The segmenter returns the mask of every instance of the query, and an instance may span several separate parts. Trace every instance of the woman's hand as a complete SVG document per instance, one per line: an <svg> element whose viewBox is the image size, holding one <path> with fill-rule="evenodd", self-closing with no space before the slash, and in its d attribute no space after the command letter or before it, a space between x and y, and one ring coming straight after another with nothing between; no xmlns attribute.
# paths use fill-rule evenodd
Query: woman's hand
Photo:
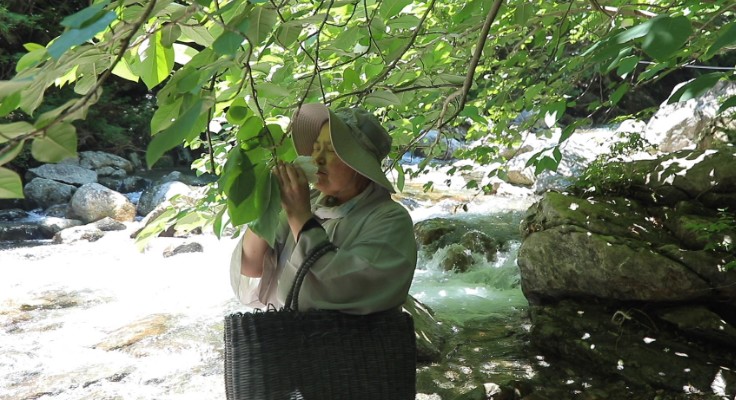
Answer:
<svg viewBox="0 0 736 400"><path fill-rule="evenodd" d="M312 216L310 201L310 194L307 177L302 169L293 165L280 162L276 165L273 171L278 179L281 191L281 200L282 206L286 213L289 224L293 235L296 239L300 231L303 226Z"/></svg>

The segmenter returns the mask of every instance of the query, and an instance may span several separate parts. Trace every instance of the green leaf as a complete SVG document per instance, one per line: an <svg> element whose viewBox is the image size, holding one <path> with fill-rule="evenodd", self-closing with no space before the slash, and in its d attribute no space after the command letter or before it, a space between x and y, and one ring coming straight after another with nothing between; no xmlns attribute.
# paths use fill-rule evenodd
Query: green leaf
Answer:
<svg viewBox="0 0 736 400"><path fill-rule="evenodd" d="M732 107L736 107L736 95L734 95L724 101L719 108L717 114L719 114L728 109Z"/></svg>
<svg viewBox="0 0 736 400"><path fill-rule="evenodd" d="M8 199L15 198L24 198L23 193L22 182L19 175L13 171L5 168L0 167L0 198Z"/></svg>
<svg viewBox="0 0 736 400"><path fill-rule="evenodd" d="M397 172L397 180L396 185L399 192L403 192L405 185L405 174L403 166L399 163L394 163L394 168Z"/></svg>
<svg viewBox="0 0 736 400"><path fill-rule="evenodd" d="M0 103L0 117L4 117L14 110L19 106L21 98L20 91L10 95L3 99Z"/></svg>
<svg viewBox="0 0 736 400"><path fill-rule="evenodd" d="M231 124L238 125L244 123L250 112L249 108L245 106L233 105L228 110L226 114L226 118Z"/></svg>
<svg viewBox="0 0 736 400"><path fill-rule="evenodd" d="M528 3L522 3L518 4L514 13L514 20L516 24L524 27L528 26L528 21L535 15L536 11L533 5Z"/></svg>
<svg viewBox="0 0 736 400"><path fill-rule="evenodd" d="M651 28L645 37L642 44L642 48L647 54L660 61L665 61L685 44L692 33L692 26L689 19L683 16L673 17L667 16L651 20Z"/></svg>
<svg viewBox="0 0 736 400"><path fill-rule="evenodd" d="M714 72L716 73L711 73L700 76L689 82L683 85L671 95L667 102L669 104L681 101L686 101L700 96L713 87L721 78L725 77L725 74L721 72Z"/></svg>
<svg viewBox="0 0 736 400"><path fill-rule="evenodd" d="M117 18L117 14L113 11L108 11L93 23L81 28L71 29L65 32L52 43L48 48L48 52L53 58L58 60L62 54L72 47L79 45L93 38L98 33L105 29Z"/></svg>
<svg viewBox="0 0 736 400"><path fill-rule="evenodd" d="M229 196L227 202L229 215L233 225L238 226L252 221L259 217L263 211L270 195L270 190L266 192L271 187L268 187L270 180L269 176L271 172L266 167L266 163L256 163L253 169L255 177L251 183L256 186L250 195L243 201L239 203L234 202Z"/></svg>
<svg viewBox="0 0 736 400"><path fill-rule="evenodd" d="M263 82L256 85L256 89L259 95L259 97L263 96L268 97L274 99L279 99L290 96L292 93L291 91L281 86L268 82Z"/></svg>
<svg viewBox="0 0 736 400"><path fill-rule="evenodd" d="M412 0L391 0L389 1L382 1L379 8L379 14L386 20L397 15L408 5L412 3Z"/></svg>
<svg viewBox="0 0 736 400"><path fill-rule="evenodd" d="M280 25L277 29L276 33L276 37L277 41L282 47L286 48L290 47L293 43L297 41L300 35L302 30L302 26L293 26Z"/></svg>
<svg viewBox="0 0 736 400"><path fill-rule="evenodd" d="M711 58L714 55L720 50L725 47L730 46L736 42L736 22L731 22L730 24L726 25L719 29L720 33L718 37L711 45L708 49L704 56L705 59Z"/></svg>
<svg viewBox="0 0 736 400"><path fill-rule="evenodd" d="M624 79L634 70L640 61L639 57L631 55L620 60L616 73Z"/></svg>
<svg viewBox="0 0 736 400"><path fill-rule="evenodd" d="M236 135L237 140L242 142L246 142L254 138L258 138L260 133L264 126L261 118L254 115L249 118L242 124L240 129ZM257 145L258 141L255 142Z"/></svg>
<svg viewBox="0 0 736 400"><path fill-rule="evenodd" d="M197 99L193 105L180 114L173 123L169 127L153 136L153 138L148 146L146 153L146 163L150 169L161 157L167 151L172 149L181 143L190 136L196 127L195 123L201 114L211 106L211 101L206 101L202 99Z"/></svg>
<svg viewBox="0 0 736 400"><path fill-rule="evenodd" d="M630 87L631 86L627 83L623 83L611 94L610 98L612 105L614 105L618 104L622 97L629 91Z"/></svg>
<svg viewBox="0 0 736 400"><path fill-rule="evenodd" d="M135 82L139 82L139 76L134 73L131 68L129 63L124 57L116 64L112 71L113 74L119 77Z"/></svg>
<svg viewBox="0 0 736 400"><path fill-rule="evenodd" d="M3 149L5 152L5 154L0 154L0 166L1 166L13 160L20 152L23 148L25 141L21 140L13 144L9 144L6 146L10 146L9 150Z"/></svg>
<svg viewBox="0 0 736 400"><path fill-rule="evenodd" d="M0 124L0 144L7 142L15 138L34 131L35 127L29 123L22 121L5 124Z"/></svg>
<svg viewBox="0 0 736 400"><path fill-rule="evenodd" d="M77 141L77 136L75 127L69 123L62 123L53 125L48 128L45 136L35 138L32 143L31 152L34 158L40 162L51 163L55 163L68 158L76 157Z"/></svg>
<svg viewBox="0 0 736 400"><path fill-rule="evenodd" d="M177 24L166 24L162 30L162 35L161 42L164 47L172 47L174 43L178 40L182 33L181 27Z"/></svg>
<svg viewBox="0 0 736 400"><path fill-rule="evenodd" d="M79 29L99 19L104 9L109 3L109 1L104 1L90 6L64 18L60 24L63 26L68 28Z"/></svg>
<svg viewBox="0 0 736 400"><path fill-rule="evenodd" d="M221 192L225 194L234 205L238 206L251 196L255 188L255 173L254 166L244 151L238 147L234 147L229 153L218 187Z"/></svg>
<svg viewBox="0 0 736 400"><path fill-rule="evenodd" d="M161 42L161 32L158 31L142 42L138 51L139 58L139 62L132 64L133 69L141 78L149 89L151 89L156 86L167 78L172 70L174 65L174 52L172 48L163 46Z"/></svg>
<svg viewBox="0 0 736 400"><path fill-rule="evenodd" d="M553 158L548 156L544 156L536 161L535 175L539 175L542 171L548 170L553 172L557 170L559 164L560 163Z"/></svg>
<svg viewBox="0 0 736 400"><path fill-rule="evenodd" d="M232 55L236 53L245 39L240 33L231 31L224 31L215 41L213 44L213 50L217 53L223 55Z"/></svg>
<svg viewBox="0 0 736 400"><path fill-rule="evenodd" d="M276 10L261 6L254 9L249 18L250 23L247 30L246 35L253 46L257 46L263 43L263 42L269 35L276 25L278 17Z"/></svg>
<svg viewBox="0 0 736 400"><path fill-rule="evenodd" d="M385 90L376 90L368 95L365 99L365 103L380 107L387 107L393 105L401 105L401 100L395 94L389 91Z"/></svg>
<svg viewBox="0 0 736 400"><path fill-rule="evenodd" d="M37 66L42 60L46 58L47 54L48 54L45 48L44 48L31 51L22 56L18 61L16 65L15 72L21 72L27 69Z"/></svg>
<svg viewBox="0 0 736 400"><path fill-rule="evenodd" d="M223 221L224 216L227 211L227 207L226 206L220 207L219 211L215 215L213 223L213 232L218 239L221 239L222 234L224 233L224 229L226 225Z"/></svg>
<svg viewBox="0 0 736 400"><path fill-rule="evenodd" d="M566 105L565 101L557 101L557 102L546 105L542 107L542 111L544 114L544 120L546 125L550 128L554 127L557 122L563 115L566 109Z"/></svg>
<svg viewBox="0 0 736 400"><path fill-rule="evenodd" d="M21 80L0 81L0 99L4 99L13 94L19 92L29 86L33 82L29 79L23 79Z"/></svg>
<svg viewBox="0 0 736 400"><path fill-rule="evenodd" d="M261 215L248 225L251 230L266 241L270 247L274 247L278 225L279 225L279 217L281 209L281 197L280 190L277 179L274 175L270 174L267 178L267 189L269 192L268 200Z"/></svg>

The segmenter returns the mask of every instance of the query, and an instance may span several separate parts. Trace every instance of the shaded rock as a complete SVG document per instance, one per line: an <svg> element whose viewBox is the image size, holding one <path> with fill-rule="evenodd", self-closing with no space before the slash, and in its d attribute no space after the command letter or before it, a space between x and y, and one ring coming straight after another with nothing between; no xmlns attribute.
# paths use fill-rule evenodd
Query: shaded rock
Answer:
<svg viewBox="0 0 736 400"><path fill-rule="evenodd" d="M109 166L105 166L98 169L95 171L98 173L98 177L104 177L116 179L120 179L124 178L128 175L125 170Z"/></svg>
<svg viewBox="0 0 736 400"><path fill-rule="evenodd" d="M66 204L56 204L49 207L44 211L44 214L49 217L64 218L64 219L68 218L69 214L69 207L68 203Z"/></svg>
<svg viewBox="0 0 736 400"><path fill-rule="evenodd" d="M164 334L168 329L172 322L172 316L165 314L154 314L133 322L114 331L103 341L94 345L93 348L109 351L123 349L127 348L143 340Z"/></svg>
<svg viewBox="0 0 736 400"><path fill-rule="evenodd" d="M191 187L181 182L174 181L172 182L167 182L144 190L139 200L136 210L138 215L145 216L156 208L160 204L170 199L176 195L189 195L192 191Z"/></svg>
<svg viewBox="0 0 736 400"><path fill-rule="evenodd" d="M429 246L429 251L433 251L442 246L441 239L446 235L458 229L458 223L452 220L441 218L434 218L418 222L414 227L415 238L416 238L418 244L424 246Z"/></svg>
<svg viewBox="0 0 736 400"><path fill-rule="evenodd" d="M84 151L79 153L79 164L81 167L93 170L98 170L108 171L120 170L129 173L133 171L133 164L129 161L122 157L112 154L99 151ZM100 175L109 176L104 173L100 173Z"/></svg>
<svg viewBox="0 0 736 400"><path fill-rule="evenodd" d="M659 144L659 149L664 152L671 152L686 149L692 149L712 131L712 126L718 122L718 116L717 112L721 104L721 99L736 95L736 83L725 81L720 81L715 86L699 97L670 104L664 102L648 122L644 131L644 136L649 142ZM673 89L673 93L681 86L687 82L684 82Z"/></svg>
<svg viewBox="0 0 736 400"><path fill-rule="evenodd" d="M52 238L59 232L65 229L82 225L82 222L78 220L63 218L51 217L47 216L42 219L39 223L39 225L43 230L47 238Z"/></svg>
<svg viewBox="0 0 736 400"><path fill-rule="evenodd" d="M718 343L725 346L732 347L736 352L736 327L730 324L726 321L718 314L705 307L699 306L692 306L690 307L681 307L663 310L659 315L662 319L676 325L678 329L688 334L710 342Z"/></svg>
<svg viewBox="0 0 736 400"><path fill-rule="evenodd" d="M50 239L43 227L34 223L10 222L0 222L0 241L20 241L33 240Z"/></svg>
<svg viewBox="0 0 736 400"><path fill-rule="evenodd" d="M76 186L80 186L97 181L97 173L89 169L71 164L60 163L58 164L45 164L38 167L29 169L27 179L42 178L64 183Z"/></svg>
<svg viewBox="0 0 736 400"><path fill-rule="evenodd" d="M529 300L540 300L544 298L562 298L574 296L592 296L625 300L671 301L704 298L716 295L710 284L703 280L701 274L696 274L682 263L656 251L661 245L678 243L677 239L661 229L647 214L645 210L632 201L612 199L597 201L576 198L556 193L548 193L530 212L522 227L527 235L519 251L518 260L522 277L522 287Z"/></svg>
<svg viewBox="0 0 736 400"><path fill-rule="evenodd" d="M42 208L46 208L58 204L65 204L69 202L76 190L75 186L44 178L35 178L24 186L24 194L30 202Z"/></svg>
<svg viewBox="0 0 736 400"><path fill-rule="evenodd" d="M459 244L451 244L446 249L446 255L441 261L442 268L446 271L465 272L473 265L474 261L470 250Z"/></svg>
<svg viewBox="0 0 736 400"><path fill-rule="evenodd" d="M99 230L104 232L113 231L119 231L127 229L126 225L120 222L109 217L104 218L89 224Z"/></svg>
<svg viewBox="0 0 736 400"><path fill-rule="evenodd" d="M571 391L585 384L595 387L599 382L622 380L630 393L617 395L610 398L656 398L645 396L659 388L674 393L682 393L683 388L690 387L700 391L709 391L716 376L723 376L726 383L725 393L735 393L736 373L730 369L733 364L734 354L706 341L697 342L682 338L680 334L662 328L666 324L645 308L626 307L588 302L563 301L553 305L532 307L532 342L553 365L541 374L564 376L566 370L582 372L584 378L568 386Z"/></svg>
<svg viewBox="0 0 736 400"><path fill-rule="evenodd" d="M179 254L190 253L194 253L203 252L204 250L202 245L195 242L190 242L192 243L187 243L171 247L164 250L163 255L166 258Z"/></svg>
<svg viewBox="0 0 736 400"><path fill-rule="evenodd" d="M13 221L25 218L29 215L26 211L19 209L7 209L5 210L0 210L0 221Z"/></svg>
<svg viewBox="0 0 736 400"><path fill-rule="evenodd" d="M451 335L449 327L442 324L435 319L433 311L427 306L410 295L402 307L404 311L412 315L416 334L417 352L417 361L422 362L435 362L440 360L446 350L444 348L447 342L447 338Z"/></svg>
<svg viewBox="0 0 736 400"><path fill-rule="evenodd" d="M97 183L90 183L79 188L72 198L70 203L73 214L78 217L83 221L87 223L96 221L105 217L110 217L118 221L133 221L135 217L135 207L126 197L119 193L111 190Z"/></svg>
<svg viewBox="0 0 736 400"><path fill-rule="evenodd" d="M81 241L86 241L93 242L98 240L104 236L104 232L90 225L86 225L82 226L76 226L62 230L55 234L52 241L57 244L64 243L71 243Z"/></svg>
<svg viewBox="0 0 736 400"><path fill-rule="evenodd" d="M491 262L496 260L499 247L495 240L489 236L477 230L471 230L460 237L460 244L474 253L480 254L485 256L486 260Z"/></svg>

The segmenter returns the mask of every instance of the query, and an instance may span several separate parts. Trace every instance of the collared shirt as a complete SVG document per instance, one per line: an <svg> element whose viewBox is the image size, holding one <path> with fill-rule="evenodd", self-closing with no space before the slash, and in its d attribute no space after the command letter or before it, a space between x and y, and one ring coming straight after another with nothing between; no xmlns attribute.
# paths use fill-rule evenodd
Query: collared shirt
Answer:
<svg viewBox="0 0 736 400"><path fill-rule="evenodd" d="M328 239L338 248L321 257L311 268L303 283L299 297L300 310L328 309L357 314L367 314L401 306L407 298L417 261L417 248L413 230L413 223L406 209L392 199L389 192L372 182L360 195L337 207L326 207L315 197L312 210L324 229L310 229L301 234L296 243L284 216L280 221L274 248L268 249L264 259L263 274L261 278L250 278L240 274L242 251L242 239L238 242L231 260L231 284L236 295L242 303L252 307L261 308L271 304L279 308L283 305L293 282L296 272L312 249Z"/></svg>

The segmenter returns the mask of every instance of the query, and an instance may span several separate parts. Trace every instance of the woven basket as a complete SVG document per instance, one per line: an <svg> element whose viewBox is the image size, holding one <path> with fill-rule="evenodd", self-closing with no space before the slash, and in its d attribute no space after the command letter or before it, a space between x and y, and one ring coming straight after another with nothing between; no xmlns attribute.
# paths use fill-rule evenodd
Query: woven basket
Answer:
<svg viewBox="0 0 736 400"><path fill-rule="evenodd" d="M333 311L316 311L298 312L298 291L309 267L322 254L332 248L327 244L310 255L300 269L286 304L292 306L261 312L231 314L225 317L224 341L225 347L225 383L227 400L264 400L279 399L332 400L414 400L416 391L416 346L413 320L409 314L394 310L362 316L351 315Z"/></svg>

